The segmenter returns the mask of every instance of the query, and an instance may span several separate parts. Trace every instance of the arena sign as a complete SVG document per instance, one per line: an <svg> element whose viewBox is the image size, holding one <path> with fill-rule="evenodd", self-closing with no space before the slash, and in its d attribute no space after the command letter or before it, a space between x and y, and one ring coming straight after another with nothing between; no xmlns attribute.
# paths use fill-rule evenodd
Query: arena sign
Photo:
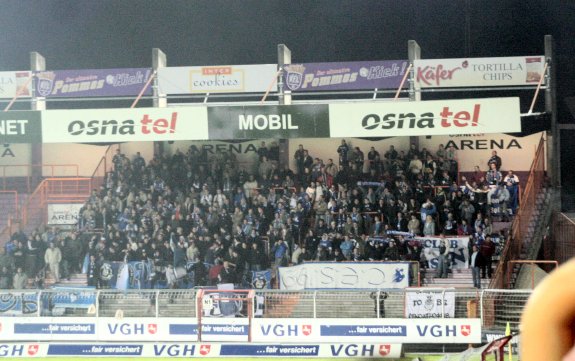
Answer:
<svg viewBox="0 0 575 361"><path fill-rule="evenodd" d="M42 138L41 131L41 113L37 111L10 111L8 112L0 112L0 142L5 144L10 143L40 143Z"/></svg>
<svg viewBox="0 0 575 361"><path fill-rule="evenodd" d="M158 73L159 91L163 94L215 93L266 92L272 83L274 84L270 90L274 92L278 90L275 82L277 71L277 64L261 64L259 65L233 65L211 66L181 67L175 67L159 68Z"/></svg>
<svg viewBox="0 0 575 361"><path fill-rule="evenodd" d="M208 108L209 139L240 139L263 138L292 138L297 137L316 138L329 137L328 105L279 105L277 106L240 106L212 107Z"/></svg>
<svg viewBox="0 0 575 361"><path fill-rule="evenodd" d="M360 103L334 104L329 104L330 137L382 137L482 133L509 133L521 131L521 123L519 103L519 98L487 98L485 99L448 100L411 102Z"/></svg>
<svg viewBox="0 0 575 361"><path fill-rule="evenodd" d="M415 75L414 80L417 87L428 88L486 86L507 86L536 85L543 76L543 72L545 60L543 56L523 56L519 57L479 58L444 59L423 59L414 61Z"/></svg>
<svg viewBox="0 0 575 361"><path fill-rule="evenodd" d="M17 93L19 97L30 97L31 93L31 82L28 81L31 75L31 71L12 71L10 72L0 72L0 98L13 98Z"/></svg>
<svg viewBox="0 0 575 361"><path fill-rule="evenodd" d="M328 63L315 63L291 64L284 66L282 76L283 78L284 90L293 91L347 90L362 89L394 89L399 87L402 79L408 66L408 61L404 60L393 60L389 61L336 62Z"/></svg>
<svg viewBox="0 0 575 361"><path fill-rule="evenodd" d="M207 107L183 107L181 108L153 108L119 109L65 110L51 110L43 112L42 132L44 143L94 143L109 142L179 140L203 140L208 139L207 119Z"/></svg>
<svg viewBox="0 0 575 361"><path fill-rule="evenodd" d="M41 72L35 73L36 79L35 88L37 96L46 97L80 97L103 96L135 96L139 94L148 80L152 73L151 68L127 68L123 69L99 69L50 71ZM148 87L144 93L148 95L151 94L151 87Z"/></svg>

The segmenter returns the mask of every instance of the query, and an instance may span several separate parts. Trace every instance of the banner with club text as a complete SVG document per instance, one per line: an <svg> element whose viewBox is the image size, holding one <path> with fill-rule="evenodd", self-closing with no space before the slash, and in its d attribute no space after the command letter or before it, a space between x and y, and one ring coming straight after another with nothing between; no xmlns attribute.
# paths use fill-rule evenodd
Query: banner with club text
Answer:
<svg viewBox="0 0 575 361"><path fill-rule="evenodd" d="M335 62L327 63L312 63L294 64L284 65L282 74L284 90L289 91L317 91L330 90L383 89L395 89L399 87L408 67L408 60L392 60L390 61ZM408 84L405 82L404 87Z"/></svg>
<svg viewBox="0 0 575 361"><path fill-rule="evenodd" d="M450 268L466 268L468 264L469 254L468 246L470 237L469 236L459 237L446 236L445 239L449 247L449 254L448 259L450 264ZM425 258L428 262L430 268L436 269L439 255L439 249L442 238L437 237L414 237L413 240L418 242L422 245Z"/></svg>
<svg viewBox="0 0 575 361"><path fill-rule="evenodd" d="M482 99L450 100L410 102L347 103L329 105L330 137L379 137L437 135L448 134L489 133L512 133L521 131L521 124L519 98L486 98Z"/></svg>
<svg viewBox="0 0 575 361"><path fill-rule="evenodd" d="M233 65L211 66L179 67L168 67L158 69L158 76L160 94L218 93L236 93L265 92L271 87L270 92L277 92L277 84L276 80L277 68L277 64L261 64L259 65Z"/></svg>
<svg viewBox="0 0 575 361"><path fill-rule="evenodd" d="M414 61L415 75L415 85L422 88L462 87L509 86L536 85L545 74L543 74L545 60L544 56L522 56L520 57L478 58L444 59L423 59Z"/></svg>

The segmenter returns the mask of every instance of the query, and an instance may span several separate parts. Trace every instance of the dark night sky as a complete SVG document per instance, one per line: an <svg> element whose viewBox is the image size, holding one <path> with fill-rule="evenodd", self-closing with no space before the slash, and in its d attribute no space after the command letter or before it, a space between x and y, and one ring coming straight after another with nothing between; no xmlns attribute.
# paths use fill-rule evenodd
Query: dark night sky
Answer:
<svg viewBox="0 0 575 361"><path fill-rule="evenodd" d="M575 30L575 1L567 0L269 0L1 0L0 5L0 70L29 70L29 53L36 50L46 58L48 70L64 69L140 67L151 66L151 48L158 47L168 55L168 66L273 63L277 62L277 44L284 43L291 49L293 62L315 62L405 59L407 55L407 40L415 40L421 45L423 58L490 57L544 54L544 34L554 35L557 54L555 61L558 79L559 122L572 122L573 118L566 109L564 98L575 95L572 84L575 79ZM522 110L528 108L529 104L522 104ZM563 162L564 167L575 165Z"/></svg>
<svg viewBox="0 0 575 361"><path fill-rule="evenodd" d="M423 58L484 57L534 55L543 54L543 35L554 35L557 47L560 100L565 96L573 95L570 84L575 75L572 57L575 53L575 44L572 40L575 28L575 2L554 0L381 0L377 1L353 0L143 0L1 0L0 5L0 70L21 70L29 68L29 51L37 51L46 57L48 70L66 69L130 67L151 66L151 48L158 47L167 54L169 66L276 63L276 45L284 42L292 51L294 61L303 62L378 60L407 58L407 40L415 40L421 45Z"/></svg>

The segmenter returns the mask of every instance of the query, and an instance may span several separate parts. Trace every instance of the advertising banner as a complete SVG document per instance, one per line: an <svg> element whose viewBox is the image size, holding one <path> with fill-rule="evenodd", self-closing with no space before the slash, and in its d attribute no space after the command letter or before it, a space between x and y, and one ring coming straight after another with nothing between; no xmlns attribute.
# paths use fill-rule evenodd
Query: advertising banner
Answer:
<svg viewBox="0 0 575 361"><path fill-rule="evenodd" d="M231 358L246 357L298 357L306 359L313 357L355 358L359 359L376 358L401 358L402 344L370 343L321 343L310 344L306 343L290 344L281 344L277 343L259 344L235 343L231 344L219 343L195 343L189 342L149 343L145 342L133 343L106 343L92 342L90 343L6 343L0 344L0 357L23 358L37 357L42 358L49 356L54 358L61 357L121 357L132 358L137 357L160 358L177 357L181 358L200 357L227 357Z"/></svg>
<svg viewBox="0 0 575 361"><path fill-rule="evenodd" d="M392 318L386 319L364 319L360 322L356 319L316 319L312 320L294 319L277 319L257 318L252 320L252 341L257 342L302 342L342 342L363 342L372 340L383 343L478 343L481 339L481 319L396 319Z"/></svg>
<svg viewBox="0 0 575 361"><path fill-rule="evenodd" d="M415 84L423 88L428 88L486 86L507 86L536 85L544 75L543 72L545 60L543 56L523 56L519 57L479 58L444 59L423 59L414 61L415 75Z"/></svg>
<svg viewBox="0 0 575 361"><path fill-rule="evenodd" d="M247 342L251 331L252 342L272 343L345 342L372 342L388 344L415 343L478 343L481 339L481 319L362 319L360 323L355 319L290 319L256 318L251 319L245 318L219 318L202 320L201 342ZM2 332L4 341L58 341L62 342L79 341L129 342L140 341L172 342L185 341L198 341L198 320L194 318L122 318L108 317L98 318L80 317L72 319L63 317L42 317L16 318L7 317L2 320Z"/></svg>
<svg viewBox="0 0 575 361"><path fill-rule="evenodd" d="M35 84L36 96L43 97L84 97L107 96L137 96L143 88L152 73L151 68L127 68L123 69L99 69L46 71L36 73L36 80ZM147 95L152 93L151 86L143 93Z"/></svg>
<svg viewBox="0 0 575 361"><path fill-rule="evenodd" d="M376 137L438 135L481 133L512 133L521 131L521 123L519 103L519 98L487 98L483 99L449 100L409 102L329 104L330 137Z"/></svg>
<svg viewBox="0 0 575 361"><path fill-rule="evenodd" d="M208 108L209 139L291 138L296 137L316 138L317 137L329 137L328 105L287 105L269 106L236 106L214 107Z"/></svg>
<svg viewBox="0 0 575 361"><path fill-rule="evenodd" d="M79 217L79 212L83 205L84 204L48 204L47 208L48 216L48 225L74 225L78 223Z"/></svg>
<svg viewBox="0 0 575 361"><path fill-rule="evenodd" d="M147 108L125 109L95 109L73 110L50 110L42 112L42 133L44 143L108 143L115 142L189 140L193 139L200 140L208 139L207 112L206 107L179 107L177 108Z"/></svg>
<svg viewBox="0 0 575 361"><path fill-rule="evenodd" d="M409 287L409 263L395 262L351 262L345 263L323 262L316 262L298 265L291 267L279 267L279 279L280 289L289 290L316 289L380 289L403 288Z"/></svg>
<svg viewBox="0 0 575 361"><path fill-rule="evenodd" d="M468 235L463 237L445 237L450 250L449 255L450 268L467 268L469 256L469 252L468 247L469 239ZM436 269L439 255L439 249L441 238L437 237L414 237L414 240L420 242L423 248L423 252L425 257L428 262L430 268Z"/></svg>
<svg viewBox="0 0 575 361"><path fill-rule="evenodd" d="M284 65L282 74L284 90L295 91L347 90L366 89L395 89L399 87L402 79L408 66L408 60L393 60L389 61L338 62L324 63L312 63L294 64Z"/></svg>
<svg viewBox="0 0 575 361"><path fill-rule="evenodd" d="M260 64L258 65L233 65L211 66L179 67L168 67L158 69L158 76L160 94L218 93L237 93L266 92L272 83L271 92L277 91L276 77L277 71L277 64Z"/></svg>
<svg viewBox="0 0 575 361"><path fill-rule="evenodd" d="M453 318L455 315L455 292L431 291L415 291L409 288L406 292L406 312L405 316L408 318Z"/></svg>
<svg viewBox="0 0 575 361"><path fill-rule="evenodd" d="M17 93L19 97L25 98L31 96L31 91L32 81L28 81L32 74L30 71L8 71L6 72L0 72L0 98L12 98L16 96Z"/></svg>
<svg viewBox="0 0 575 361"><path fill-rule="evenodd" d="M0 142L5 144L14 143L39 143L42 141L41 124L41 112L37 111L8 111L4 112L0 112Z"/></svg>

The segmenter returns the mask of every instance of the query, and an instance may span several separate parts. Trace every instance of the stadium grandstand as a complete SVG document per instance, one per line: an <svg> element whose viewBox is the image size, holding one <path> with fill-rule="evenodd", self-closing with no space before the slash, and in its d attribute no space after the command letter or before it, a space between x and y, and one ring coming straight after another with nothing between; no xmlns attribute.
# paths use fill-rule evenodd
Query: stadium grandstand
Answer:
<svg viewBox="0 0 575 361"><path fill-rule="evenodd" d="M135 341L134 334L147 341L209 341L269 342L271 335L286 342L321 342L325 326L329 342L352 342L354 335L377 335L387 340L371 356L420 352L459 352L519 331L520 315L532 289L551 271L573 255L566 237L574 234L575 225L568 215L560 213L555 144L552 140L553 108L548 100L540 113L533 112L538 92L553 89L553 78L547 65L550 54L510 60L528 62L529 73L511 91L516 98L451 99L449 82L442 100L424 100L427 63L415 56L418 44L410 42L409 60L371 65L390 68L398 83L383 79L390 90L384 98L378 91L337 93L329 100L318 100L318 94L297 91L297 87L326 85L324 92L343 89L333 85L345 78L312 80L304 68L359 69L355 77L371 70L367 64L290 64L288 48L280 44L278 66L245 66L246 77L271 73L256 89L227 89L227 93L249 93L256 101L221 98L210 104L209 91L189 91L204 94L185 103L170 100L170 95L185 93L176 81L198 69L165 68L165 54L154 48L154 69L124 69L124 85L134 87L128 94L135 100L130 109L48 109L60 77L74 77L43 69L41 55L34 53L32 66L0 119L7 154L19 159L2 166L0 201L4 210L0 226L0 313L22 341L45 340L66 341L66 320L72 320L74 335L95 335L81 328L97 328L97 341ZM235 79L234 66L203 68L200 83L222 75ZM97 97L100 82L63 86L72 93L80 87ZM54 329L37 333L28 320L46 320ZM105 90L114 77L103 70L94 72ZM543 130L522 126L536 118L551 125ZM15 100L30 102L33 110L9 110ZM534 103L527 114L520 110L526 90ZM153 99L154 107L136 107L144 94ZM350 320L362 319L362 325L340 334ZM420 342L406 336L411 330L415 321ZM30 127L16 140L15 124ZM381 326L382 319L393 319L399 331L392 326ZM327 326L311 322L331 319ZM194 319L181 325L177 320Z"/></svg>

